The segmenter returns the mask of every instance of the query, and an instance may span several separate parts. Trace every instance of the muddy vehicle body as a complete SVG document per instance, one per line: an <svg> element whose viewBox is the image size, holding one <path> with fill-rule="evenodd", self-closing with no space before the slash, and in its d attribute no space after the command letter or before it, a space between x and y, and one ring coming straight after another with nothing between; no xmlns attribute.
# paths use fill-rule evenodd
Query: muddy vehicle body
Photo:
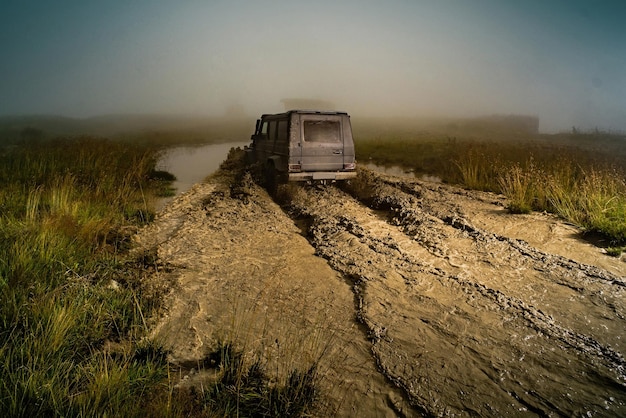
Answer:
<svg viewBox="0 0 626 418"><path fill-rule="evenodd" d="M344 112L301 110L291 110L284 113L274 114L265 114L257 120L255 132L251 137L252 143L246 150L249 162L259 163L263 168L268 190L274 191L278 184L290 181L320 181L325 182L351 179L356 177L355 151L349 115Z"/></svg>

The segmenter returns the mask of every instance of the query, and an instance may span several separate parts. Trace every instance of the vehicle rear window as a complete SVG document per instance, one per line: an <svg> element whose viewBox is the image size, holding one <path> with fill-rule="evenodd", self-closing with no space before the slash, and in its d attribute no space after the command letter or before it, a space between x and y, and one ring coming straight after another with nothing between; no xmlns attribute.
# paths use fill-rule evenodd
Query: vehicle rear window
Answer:
<svg viewBox="0 0 626 418"><path fill-rule="evenodd" d="M304 137L304 142L330 143L336 143L341 142L340 125L339 121L330 121L323 120L319 121L303 121Z"/></svg>

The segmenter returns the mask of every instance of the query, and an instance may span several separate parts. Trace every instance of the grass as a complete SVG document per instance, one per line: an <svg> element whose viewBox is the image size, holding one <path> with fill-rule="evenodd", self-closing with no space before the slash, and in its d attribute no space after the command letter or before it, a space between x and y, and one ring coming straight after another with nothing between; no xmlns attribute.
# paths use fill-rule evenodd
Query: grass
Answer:
<svg viewBox="0 0 626 418"><path fill-rule="evenodd" d="M519 164L514 164L506 170L504 170L497 177L500 187L500 191L509 198L508 210L512 213L522 214L531 212L533 208L533 194L535 183L533 179L532 161L531 164L531 169L523 169Z"/></svg>
<svg viewBox="0 0 626 418"><path fill-rule="evenodd" d="M215 352L210 354L219 370L219 376L215 383L204 394L201 400L205 407L211 415L220 416L288 417L301 416L310 409L317 397L317 377L316 364L304 371L293 369L285 380L276 384L270 384L270 378L263 362L257 359L250 364L246 364L243 353L235 349L231 343L223 343L218 346Z"/></svg>
<svg viewBox="0 0 626 418"><path fill-rule="evenodd" d="M125 252L129 247L131 230L153 219L149 200L158 192L152 174L158 150L90 138L80 139L45 141L2 148L0 154L0 366L2 377L0 385L0 404L3 416L110 415L137 415L137 401L141 402L142 394L156 387L166 374L167 366L163 358L148 358L139 362L137 354L146 348L144 319L158 304L155 297L151 298L141 284L141 271L125 268ZM110 350L112 341L125 349Z"/></svg>
<svg viewBox="0 0 626 418"><path fill-rule="evenodd" d="M582 226L588 231L606 235L610 245L626 245L626 184L624 174L616 169L592 167L585 169L577 167L577 172L572 176L565 176L547 175L547 203L554 212ZM573 167L565 173L575 171Z"/></svg>
<svg viewBox="0 0 626 418"><path fill-rule="evenodd" d="M199 370L214 370L213 378L205 384L173 388L168 391L160 391L143 411L145 416L200 417L219 417L230 416L253 417L290 417L309 416L318 396L317 370L315 366L303 371L294 369L287 378L277 381L271 378L265 365L258 359L250 363L246 361L243 352L230 343L224 343L217 346L214 352L209 353L205 359L200 360Z"/></svg>
<svg viewBox="0 0 626 418"><path fill-rule="evenodd" d="M0 144L13 144L26 141L30 143L44 141L60 137L73 137L85 135L144 145L164 147L184 145L232 142L248 139L254 127L255 118L242 115L226 115L221 117L149 115L113 115L82 119L78 119L55 116L12 116L0 117Z"/></svg>
<svg viewBox="0 0 626 418"><path fill-rule="evenodd" d="M492 133L482 138L467 131L463 137L454 136L442 129L433 133L415 129L412 137L405 132L401 134L391 132L385 137L363 134L355 140L359 161L371 161L381 165L396 165L419 173L438 176L445 182L463 185L467 188L502 193L509 199L508 209L512 213L528 213L533 210L553 212L584 229L588 233L600 234L611 255L619 253L626 243L626 136L602 132L549 135Z"/></svg>

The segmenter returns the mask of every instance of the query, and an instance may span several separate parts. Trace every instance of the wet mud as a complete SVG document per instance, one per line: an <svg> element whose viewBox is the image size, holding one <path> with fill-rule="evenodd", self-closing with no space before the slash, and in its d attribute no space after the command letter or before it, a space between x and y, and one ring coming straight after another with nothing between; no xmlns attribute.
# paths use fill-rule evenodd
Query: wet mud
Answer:
<svg viewBox="0 0 626 418"><path fill-rule="evenodd" d="M579 239L577 229L547 214L508 215L501 196L361 170L358 179L343 187L282 185L275 200L234 162L166 206L154 222L137 236L137 251L156 249L160 262L170 267L154 274L153 280L174 280L176 285L167 302L168 312L154 324L154 336L170 347L172 363L180 365L180 384L200 385L207 376L191 367L222 339L235 340L249 355L262 357L277 376L319 360L321 396L317 411L318 416L626 416L626 323L624 302L626 263Z"/></svg>

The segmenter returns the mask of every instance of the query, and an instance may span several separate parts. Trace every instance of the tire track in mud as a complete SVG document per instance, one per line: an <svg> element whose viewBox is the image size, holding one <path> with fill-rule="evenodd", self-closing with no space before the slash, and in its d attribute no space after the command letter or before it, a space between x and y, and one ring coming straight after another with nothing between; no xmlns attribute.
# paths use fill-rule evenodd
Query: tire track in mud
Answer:
<svg viewBox="0 0 626 418"><path fill-rule="evenodd" d="M379 373L371 356L369 342L354 321L354 296L347 282L321 258L314 255L314 250L292 221L266 193L238 170L227 167L171 202L158 216L156 220L137 235L135 252L156 252L159 264L169 266L168 271L160 270L151 278L154 284L165 280L176 283L168 296L166 312L152 328L152 336L169 350L168 360L180 371L179 382L174 382L177 388L190 386L202 390L213 380L216 370L205 369L206 357L222 341L233 342L249 359L260 358L273 380L286 379L291 369L306 369L316 362L319 375L319 398L310 416L353 416L372 417L415 416L400 390Z"/></svg>
<svg viewBox="0 0 626 418"><path fill-rule="evenodd" d="M434 190L415 182L389 181L363 170L360 181L342 191L333 187L296 192L286 208L294 219L307 219L306 235L318 254L353 283L358 319L365 325L379 369L406 393L415 407L432 416L474 416L522 415L563 416L594 414L612 416L626 413L626 381L624 352L624 279L604 270L541 251L521 241L478 229L463 215L463 201L467 196L451 193L440 186Z"/></svg>
<svg viewBox="0 0 626 418"><path fill-rule="evenodd" d="M505 254L504 263L498 263L492 259L487 262L501 267L520 266L541 273L544 283L562 286L572 289L579 296L592 299L594 304L611 310L616 318L624 320L626 315L622 304L614 303L621 299L626 282L626 277L621 277L595 266L580 263L562 256L552 254L538 250L522 240L509 238L474 227L464 215L462 207L457 204L451 205L449 202L454 200L446 189L440 186L433 192L422 186L421 190L412 189L415 194L420 195L428 193L419 203L426 202L426 206L437 218L461 232L463 236L469 236L476 244L476 248L484 254ZM425 233L421 227L424 211L417 205L405 204L408 199L392 187L379 192L377 199L384 202L395 214L393 223L402 227L404 232L419 241L423 241L423 236L429 237L424 242L431 243L433 228L428 228ZM624 349L623 342L619 339L609 342ZM399 188L406 190L408 185L399 182ZM382 181L386 186L393 185L388 182ZM616 332L616 336L621 336L621 332ZM451 194L459 194L456 190ZM481 260L474 258L474 262ZM622 331L617 327L615 331Z"/></svg>
<svg viewBox="0 0 626 418"><path fill-rule="evenodd" d="M275 360L291 338L313 348L330 337L333 354L325 357L327 408L342 416L385 416L422 414L428 416L626 416L624 276L528 245L525 241L477 227L467 208L474 202L493 203L489 197L451 187L389 177L362 170L357 181L342 190L335 187L309 188L281 185L283 209L291 219L255 184L242 187L240 174L232 167L169 204L138 239L142 248L158 248L159 261L173 268L166 273L179 283L171 297L168 314L154 331L168 342L182 365L195 363L216 340L216 332L234 325L251 337L249 349ZM400 388L415 410L410 411L389 382ZM302 363L302 352L289 361L294 364ZM362 328L352 327L355 314ZM303 351L296 342L293 353ZM298 235L298 225L308 240Z"/></svg>

